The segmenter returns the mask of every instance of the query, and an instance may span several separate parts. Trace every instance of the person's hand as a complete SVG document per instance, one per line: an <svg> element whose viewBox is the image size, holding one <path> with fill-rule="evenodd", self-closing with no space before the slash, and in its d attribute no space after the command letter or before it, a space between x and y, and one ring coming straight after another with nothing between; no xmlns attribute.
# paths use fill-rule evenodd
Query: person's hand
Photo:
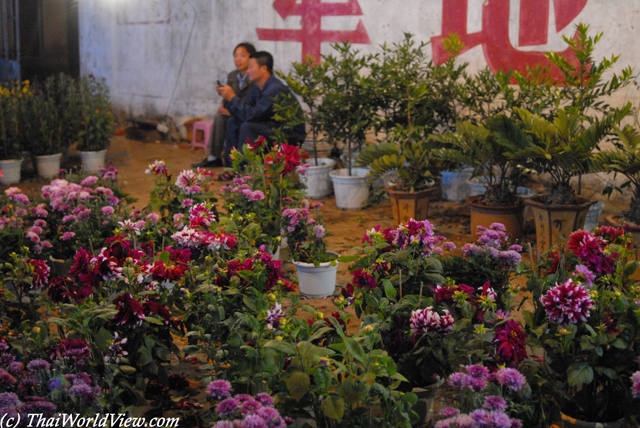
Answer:
<svg viewBox="0 0 640 428"><path fill-rule="evenodd" d="M231 115L228 109L227 109L223 106L219 106L218 110L216 111L220 114L225 116L229 116Z"/></svg>
<svg viewBox="0 0 640 428"><path fill-rule="evenodd" d="M221 86L217 86L217 91L220 96L222 96L224 100L228 101L232 99L236 95L231 86L227 85L223 85Z"/></svg>

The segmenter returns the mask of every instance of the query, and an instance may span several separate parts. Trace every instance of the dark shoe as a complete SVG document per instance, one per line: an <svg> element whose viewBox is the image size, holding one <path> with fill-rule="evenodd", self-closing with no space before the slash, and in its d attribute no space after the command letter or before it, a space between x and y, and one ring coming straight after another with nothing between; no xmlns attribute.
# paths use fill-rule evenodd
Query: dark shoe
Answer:
<svg viewBox="0 0 640 428"><path fill-rule="evenodd" d="M191 164L193 168L215 168L222 167L223 165L223 161L220 157L214 160L208 160L206 157L204 160L198 163Z"/></svg>
<svg viewBox="0 0 640 428"><path fill-rule="evenodd" d="M235 174L231 171L226 171L222 173L217 177L218 182L219 181L224 182L228 182L233 180L235 176Z"/></svg>

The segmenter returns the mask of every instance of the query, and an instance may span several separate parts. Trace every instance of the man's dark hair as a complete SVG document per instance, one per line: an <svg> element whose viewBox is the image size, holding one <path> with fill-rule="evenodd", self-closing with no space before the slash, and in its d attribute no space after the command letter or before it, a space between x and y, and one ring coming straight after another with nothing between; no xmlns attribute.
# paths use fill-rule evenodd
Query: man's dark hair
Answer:
<svg viewBox="0 0 640 428"><path fill-rule="evenodd" d="M257 63L261 66L266 66L269 73L272 73L274 62L272 55L268 52L264 51L258 51L251 55L250 58L256 59Z"/></svg>
<svg viewBox="0 0 640 428"><path fill-rule="evenodd" d="M249 54L251 56L256 53L256 49L253 44L246 42L241 42L243 43L239 43L234 49L233 51L234 55L237 49L241 47L245 49Z"/></svg>

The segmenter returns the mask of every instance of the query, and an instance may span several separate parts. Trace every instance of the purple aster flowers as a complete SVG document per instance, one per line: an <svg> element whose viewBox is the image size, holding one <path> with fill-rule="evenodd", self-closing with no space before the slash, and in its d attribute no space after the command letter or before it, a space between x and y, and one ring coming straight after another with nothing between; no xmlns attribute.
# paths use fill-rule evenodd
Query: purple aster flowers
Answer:
<svg viewBox="0 0 640 428"><path fill-rule="evenodd" d="M207 393L212 397L220 399L225 398L230 396L231 389L231 385L228 381L221 379L222 380L217 380L210 383L207 388Z"/></svg>

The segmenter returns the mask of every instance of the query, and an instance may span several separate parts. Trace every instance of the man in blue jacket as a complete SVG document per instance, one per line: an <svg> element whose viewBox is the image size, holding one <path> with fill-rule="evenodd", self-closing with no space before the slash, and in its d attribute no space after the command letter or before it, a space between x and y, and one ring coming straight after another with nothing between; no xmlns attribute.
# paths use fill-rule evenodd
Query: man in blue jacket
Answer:
<svg viewBox="0 0 640 428"><path fill-rule="evenodd" d="M217 90L224 100L224 106L232 114L227 123L227 138L225 146L225 166L231 166L230 155L232 149L242 150L248 139L253 142L261 135L268 139L274 136L276 128L280 125L274 118L274 112L273 108L274 102L280 95L290 95L295 98L289 88L273 75L273 56L269 53L262 50L251 55L249 60L248 77L254 85L244 99L240 99L229 85L218 86ZM304 141L305 133L304 123L296 127L287 135L290 144L299 144Z"/></svg>

